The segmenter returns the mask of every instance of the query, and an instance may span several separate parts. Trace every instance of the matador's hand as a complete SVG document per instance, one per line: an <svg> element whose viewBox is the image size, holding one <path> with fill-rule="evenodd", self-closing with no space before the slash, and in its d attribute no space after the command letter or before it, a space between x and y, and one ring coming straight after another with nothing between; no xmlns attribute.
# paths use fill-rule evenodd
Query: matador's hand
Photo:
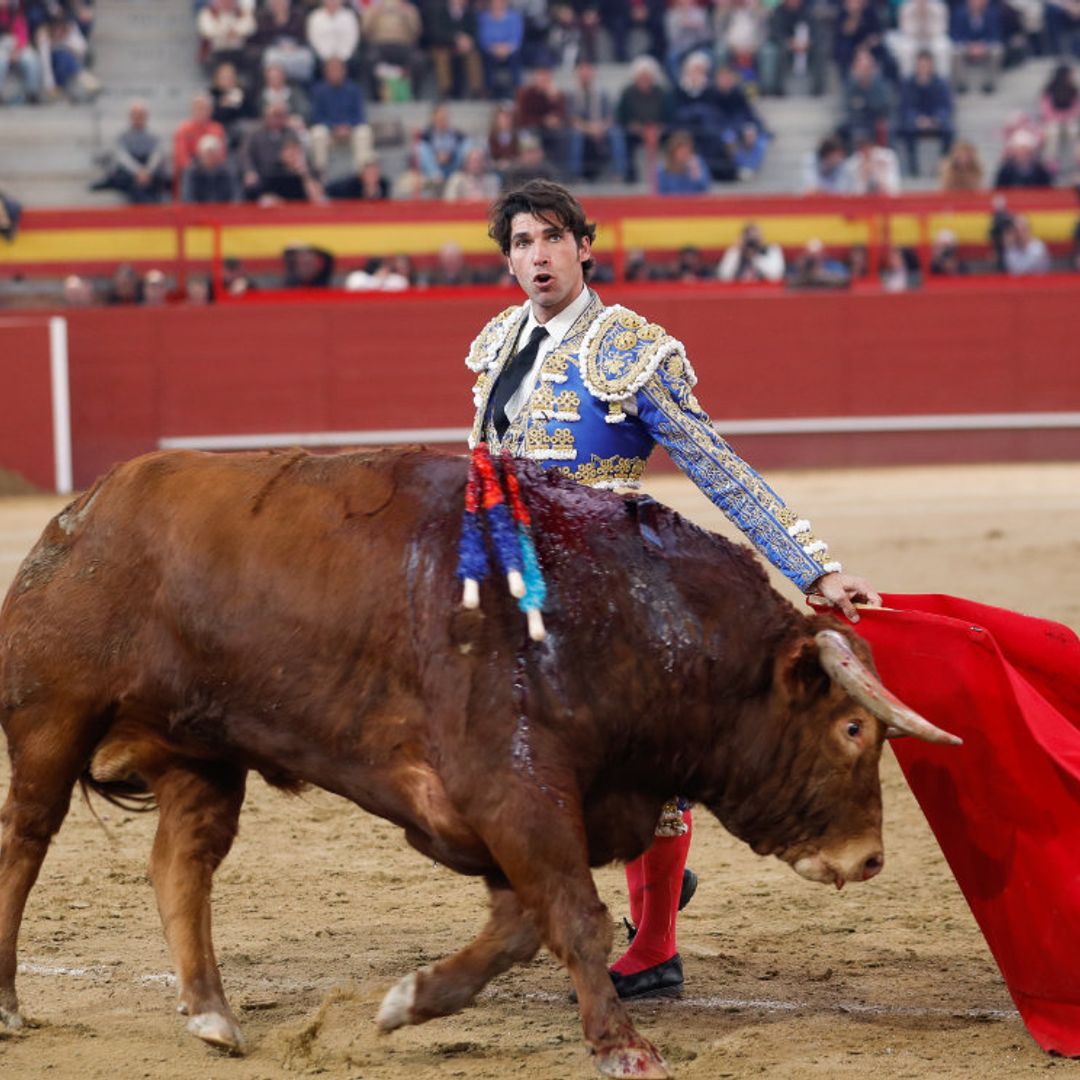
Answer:
<svg viewBox="0 0 1080 1080"><path fill-rule="evenodd" d="M854 605L858 601L873 606L882 606L881 596L876 593L866 579L853 575L837 572L823 574L810 588L811 601L828 606L838 607L844 615L853 622L857 622L860 618Z"/></svg>

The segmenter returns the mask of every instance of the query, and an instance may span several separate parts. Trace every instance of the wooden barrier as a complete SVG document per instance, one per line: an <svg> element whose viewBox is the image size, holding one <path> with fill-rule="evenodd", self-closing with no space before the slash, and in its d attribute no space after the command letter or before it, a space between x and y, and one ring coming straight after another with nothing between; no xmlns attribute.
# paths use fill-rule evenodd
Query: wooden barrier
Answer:
<svg viewBox="0 0 1080 1080"><path fill-rule="evenodd" d="M700 378L699 399L739 450L761 467L1080 458L1080 373L1074 343L1075 281L1068 279L1020 286L1006 281L906 294L794 294L770 291L623 285L603 290L604 299L641 310L684 342ZM112 463L164 445L220 446L428 440L459 447L471 415L471 376L461 363L471 341L488 317L521 298L513 290L335 297L292 303L263 302L199 308L101 308L68 311L75 483L82 487ZM39 391L35 419L20 413L29 438L36 420L48 417L44 390Z"/></svg>

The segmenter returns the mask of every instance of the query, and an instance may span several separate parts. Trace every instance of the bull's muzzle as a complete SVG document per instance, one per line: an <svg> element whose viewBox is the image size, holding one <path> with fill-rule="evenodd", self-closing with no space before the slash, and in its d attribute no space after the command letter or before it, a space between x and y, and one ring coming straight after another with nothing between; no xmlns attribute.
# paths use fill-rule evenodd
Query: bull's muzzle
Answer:
<svg viewBox="0 0 1080 1080"><path fill-rule="evenodd" d="M884 856L879 835L874 835L851 841L840 846L800 857L793 864L793 869L801 876L809 880L827 884L834 884L838 890L849 882L867 881L880 873L884 865Z"/></svg>

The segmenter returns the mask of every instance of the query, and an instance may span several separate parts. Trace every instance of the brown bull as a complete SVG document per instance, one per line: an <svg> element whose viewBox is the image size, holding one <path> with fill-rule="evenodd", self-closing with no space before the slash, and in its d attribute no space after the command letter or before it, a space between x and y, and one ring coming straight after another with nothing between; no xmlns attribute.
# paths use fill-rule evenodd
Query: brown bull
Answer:
<svg viewBox="0 0 1080 1080"><path fill-rule="evenodd" d="M578 995L585 1036L605 1074L648 1077L669 1075L656 1049L635 1031L606 971L612 923L594 887L589 867L637 856L650 842L662 803L676 792L703 804L757 852L775 854L808 878L838 884L868 878L881 868L879 755L888 724L939 741L952 739L887 696L865 665L866 647L828 619L803 616L772 590L752 554L648 501L590 490L523 464L522 478L549 587L546 641L529 642L523 619L502 587L487 584L479 613L461 610L454 564L467 463L461 458L415 450L338 456L155 454L119 467L54 519L17 574L0 615L0 712L13 765L0 853L0 1017L10 1028L20 1024L15 985L17 934L25 901L79 779L108 796L149 791L161 812L150 871L191 1032L211 1043L239 1050L243 1039L223 992L209 934L211 877L233 841L249 769L286 789L314 783L402 826L411 845L450 868L486 878L491 919L475 942L444 961L410 975L390 991L376 1020L386 1030L455 1012L470 1003L492 977L546 945L567 968Z"/></svg>

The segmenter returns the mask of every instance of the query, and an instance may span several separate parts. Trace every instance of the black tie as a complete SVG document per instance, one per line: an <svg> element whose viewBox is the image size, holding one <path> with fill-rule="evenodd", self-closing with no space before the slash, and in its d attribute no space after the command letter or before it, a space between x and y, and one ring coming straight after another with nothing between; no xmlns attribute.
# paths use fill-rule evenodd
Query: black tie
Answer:
<svg viewBox="0 0 1080 1080"><path fill-rule="evenodd" d="M533 366L541 343L548 333L544 326L537 326L533 331L526 345L519 350L501 373L492 394L492 414L496 431L501 440L509 425L509 420L504 409Z"/></svg>

